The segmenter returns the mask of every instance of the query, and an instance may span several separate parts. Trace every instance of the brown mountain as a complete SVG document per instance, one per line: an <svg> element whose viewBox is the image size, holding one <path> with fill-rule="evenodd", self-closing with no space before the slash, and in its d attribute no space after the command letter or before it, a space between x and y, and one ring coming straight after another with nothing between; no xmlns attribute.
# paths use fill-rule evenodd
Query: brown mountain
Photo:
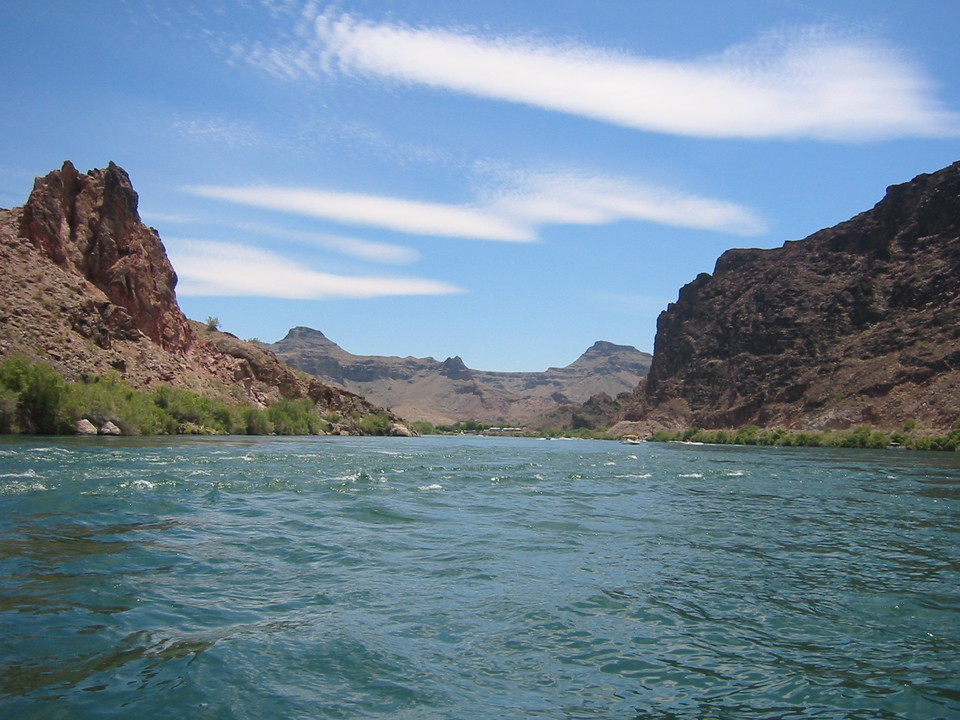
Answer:
<svg viewBox="0 0 960 720"><path fill-rule="evenodd" d="M702 274L680 290L679 298L660 315L651 372L638 386L625 417L637 429L654 426L728 428L750 424L814 429L868 424L893 429L912 419L923 429L944 430L960 418L960 162L945 169L890 188L876 207L836 226L775 249L731 249L718 259L713 274Z"/></svg>
<svg viewBox="0 0 960 720"><path fill-rule="evenodd" d="M648 369L651 356L632 347L599 341L570 365L541 372L492 372L469 369L458 356L439 361L432 358L369 356L352 355L315 329L299 327L291 329L287 336L270 347L286 363L323 380L365 395L372 402L389 408L398 415L409 420L426 420L437 423L476 420L482 422L512 425L525 424L550 411L572 403L580 403L599 393L614 395L631 390Z"/></svg>
<svg viewBox="0 0 960 720"><path fill-rule="evenodd" d="M362 398L294 371L266 349L189 321L179 309L175 294L176 276L157 232L140 221L137 195L126 172L114 164L83 174L67 161L61 169L37 179L25 207L0 212L0 358L14 353L47 362L68 379L119 372L130 386L147 389L165 383L230 401L268 405L277 398L311 398L323 412L335 412L343 416L380 411Z"/></svg>

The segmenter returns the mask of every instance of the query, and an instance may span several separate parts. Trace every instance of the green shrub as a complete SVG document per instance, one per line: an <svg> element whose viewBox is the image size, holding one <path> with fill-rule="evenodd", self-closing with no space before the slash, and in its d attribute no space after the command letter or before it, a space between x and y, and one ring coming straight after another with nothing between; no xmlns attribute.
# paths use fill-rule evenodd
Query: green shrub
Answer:
<svg viewBox="0 0 960 720"><path fill-rule="evenodd" d="M315 405L309 399L289 399L283 398L274 402L267 410L267 416L273 427L273 432L279 435L296 435L317 434L321 428L321 420L315 409Z"/></svg>
<svg viewBox="0 0 960 720"><path fill-rule="evenodd" d="M233 428L232 416L225 403L179 388L168 386L160 386L155 393L157 405L176 420L178 424L190 424L217 430L224 433L230 432Z"/></svg>
<svg viewBox="0 0 960 720"><path fill-rule="evenodd" d="M734 441L736 444L747 445L753 445L757 444L757 436L759 432L759 427L756 425L752 425L739 429L734 437Z"/></svg>
<svg viewBox="0 0 960 720"><path fill-rule="evenodd" d="M171 434L177 432L177 421L157 404L155 394L134 390L120 381L116 376L90 378L82 383L69 383L65 405L67 418L74 424L83 417L90 420L99 427L108 421L115 423L125 435Z"/></svg>
<svg viewBox="0 0 960 720"><path fill-rule="evenodd" d="M386 435L392 422L390 416L386 413L374 413L363 417L359 420L358 425L361 431L368 435Z"/></svg>
<svg viewBox="0 0 960 720"><path fill-rule="evenodd" d="M665 442L682 440L715 444L752 444L770 446L827 447L880 449L895 445L921 450L960 451L960 420L946 436L913 437L901 431L890 433L864 426L842 431L826 430L822 432L791 432L781 428L760 431L756 426L749 426L733 433L727 430L706 430L691 428L681 432L656 431L650 439L656 442Z"/></svg>
<svg viewBox="0 0 960 720"><path fill-rule="evenodd" d="M32 364L24 356L10 356L0 366L0 388L4 389L6 424L21 431L45 434L54 434L68 431L68 424L62 412L62 406L67 393L67 382L45 362Z"/></svg>
<svg viewBox="0 0 960 720"><path fill-rule="evenodd" d="M428 421L416 421L412 423L413 428L422 435L429 435L438 434L438 429L434 425L434 424Z"/></svg>
<svg viewBox="0 0 960 720"><path fill-rule="evenodd" d="M18 401L18 395L13 391L0 385L0 434L5 434L14 432L16 427L16 421Z"/></svg>
<svg viewBox="0 0 960 720"><path fill-rule="evenodd" d="M239 434L258 435L266 435L274 433L273 426L268 417L266 412L254 407L245 407L239 410L239 414L240 424L237 431Z"/></svg>

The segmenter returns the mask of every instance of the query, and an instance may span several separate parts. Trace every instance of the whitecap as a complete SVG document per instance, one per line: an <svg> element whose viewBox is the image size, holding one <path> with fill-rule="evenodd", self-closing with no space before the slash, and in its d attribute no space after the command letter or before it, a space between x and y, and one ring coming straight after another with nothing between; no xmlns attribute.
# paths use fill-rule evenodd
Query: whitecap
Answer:
<svg viewBox="0 0 960 720"><path fill-rule="evenodd" d="M695 478L699 479L704 477L702 473L689 473L685 474L680 474L679 477L682 478Z"/></svg>
<svg viewBox="0 0 960 720"><path fill-rule="evenodd" d="M741 477L746 475L746 471L729 471L725 473L725 477Z"/></svg>
<svg viewBox="0 0 960 720"><path fill-rule="evenodd" d="M0 474L0 478L34 478L38 476L34 469L31 468L25 472L19 473L4 473Z"/></svg>
<svg viewBox="0 0 960 720"><path fill-rule="evenodd" d="M443 486L435 483L435 484L426 485L417 487L417 490L422 491L430 491L443 490Z"/></svg>
<svg viewBox="0 0 960 720"><path fill-rule="evenodd" d="M40 482L26 482L15 481L6 483L0 486L0 494L9 495L14 495L37 491L46 491L49 489Z"/></svg>
<svg viewBox="0 0 960 720"><path fill-rule="evenodd" d="M139 489L153 489L156 487L155 483L147 480L142 479L138 479L129 484L131 487Z"/></svg>

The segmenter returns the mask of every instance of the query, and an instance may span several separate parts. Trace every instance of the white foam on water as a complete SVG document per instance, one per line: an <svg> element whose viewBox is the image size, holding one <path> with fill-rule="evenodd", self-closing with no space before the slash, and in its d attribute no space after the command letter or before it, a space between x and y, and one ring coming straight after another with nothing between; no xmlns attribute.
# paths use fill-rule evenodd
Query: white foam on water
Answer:
<svg viewBox="0 0 960 720"><path fill-rule="evenodd" d="M146 489L148 490L153 489L156 487L155 483L147 480L142 479L138 479L129 484L131 487L139 489Z"/></svg>
<svg viewBox="0 0 960 720"><path fill-rule="evenodd" d="M725 473L725 477L742 477L746 475L746 471L729 471Z"/></svg>
<svg viewBox="0 0 960 720"><path fill-rule="evenodd" d="M12 481L0 485L0 495L16 495L39 491L47 491L49 488L39 482L31 482Z"/></svg>
<svg viewBox="0 0 960 720"><path fill-rule="evenodd" d="M701 473L688 473L686 474L681 474L677 477L684 478L702 478L705 476Z"/></svg>
<svg viewBox="0 0 960 720"><path fill-rule="evenodd" d="M434 491L443 490L443 486L435 483L435 484L426 485L417 487L417 491Z"/></svg>
<svg viewBox="0 0 960 720"><path fill-rule="evenodd" d="M0 474L0 478L34 478L39 477L34 469L31 468L25 472L21 473L4 473Z"/></svg>

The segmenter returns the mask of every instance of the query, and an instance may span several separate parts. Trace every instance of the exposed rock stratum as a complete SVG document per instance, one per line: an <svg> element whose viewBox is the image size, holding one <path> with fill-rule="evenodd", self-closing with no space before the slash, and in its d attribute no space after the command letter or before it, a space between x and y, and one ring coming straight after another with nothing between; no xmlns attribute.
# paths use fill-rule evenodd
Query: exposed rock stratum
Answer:
<svg viewBox="0 0 960 720"><path fill-rule="evenodd" d="M538 425L538 419L546 413L583 402L597 394L615 395L632 390L647 371L651 356L630 346L601 341L595 343L570 365L538 372L495 372L470 369L458 355L441 361L431 358L354 355L344 350L318 330L298 326L290 330L285 338L270 346L285 362L318 378L364 395L374 403L385 406L406 419L445 423L472 420L489 423Z"/></svg>
<svg viewBox="0 0 960 720"><path fill-rule="evenodd" d="M16 353L48 363L70 380L118 372L135 389L168 384L226 400L266 406L278 398L310 398L324 412L361 415L381 410L359 397L291 369L265 348L204 327L184 317L175 295L176 275L157 232L142 223L138 211L138 197L125 170L114 164L82 174L69 162L37 180L25 206L0 212L0 357Z"/></svg>
<svg viewBox="0 0 960 720"><path fill-rule="evenodd" d="M659 316L653 361L648 376L638 385L624 419L638 427L678 427L731 428L752 424L800 429L843 428L863 424L894 429L913 419L921 429L944 430L960 418L960 162L944 169L889 188L884 198L872 209L838 225L775 249L736 249L721 255L712 274L702 274L680 290L678 299Z"/></svg>

